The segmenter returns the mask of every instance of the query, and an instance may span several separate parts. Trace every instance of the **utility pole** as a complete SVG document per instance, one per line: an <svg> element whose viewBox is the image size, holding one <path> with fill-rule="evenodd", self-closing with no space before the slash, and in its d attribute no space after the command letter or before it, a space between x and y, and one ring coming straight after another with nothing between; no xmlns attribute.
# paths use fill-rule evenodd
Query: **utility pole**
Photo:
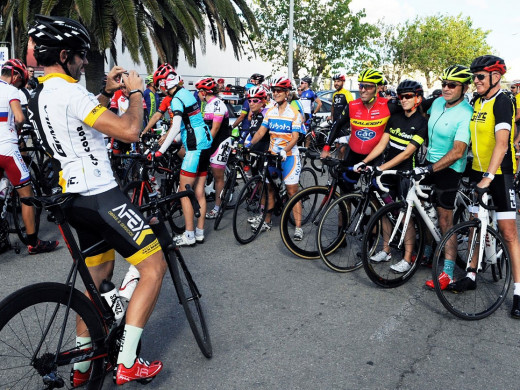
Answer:
<svg viewBox="0 0 520 390"><path fill-rule="evenodd" d="M290 0L289 19L289 39L288 46L289 44L288 51L288 78L292 81L293 71L293 26L294 4L294 0Z"/></svg>

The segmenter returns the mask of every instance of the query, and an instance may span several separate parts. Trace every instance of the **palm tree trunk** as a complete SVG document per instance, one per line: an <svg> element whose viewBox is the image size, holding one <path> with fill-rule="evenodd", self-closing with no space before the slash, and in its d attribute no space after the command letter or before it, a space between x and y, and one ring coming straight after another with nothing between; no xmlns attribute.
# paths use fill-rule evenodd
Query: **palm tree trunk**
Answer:
<svg viewBox="0 0 520 390"><path fill-rule="evenodd" d="M98 94L101 88L102 82L105 75L104 67L105 63L104 53L100 53L96 50L91 50L88 55L88 64L85 68L86 87L88 91L93 93Z"/></svg>

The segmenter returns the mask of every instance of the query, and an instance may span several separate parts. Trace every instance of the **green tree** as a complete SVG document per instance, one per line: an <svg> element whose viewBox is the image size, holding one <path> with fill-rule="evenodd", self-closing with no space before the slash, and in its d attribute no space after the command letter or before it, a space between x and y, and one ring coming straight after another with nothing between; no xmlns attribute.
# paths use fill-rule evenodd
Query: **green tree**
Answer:
<svg viewBox="0 0 520 390"><path fill-rule="evenodd" d="M27 41L27 28L32 22L36 13L65 16L77 19L85 25L91 34L92 48L88 56L89 64L86 68L87 89L95 92L104 73L105 52L108 48L117 62L115 40L117 32L121 32L123 50L127 50L135 64L143 61L150 73L154 68L151 51L152 45L158 53L160 62L168 62L177 66L181 49L190 65L196 65L195 43L199 41L204 53L205 49L206 24L209 26L211 43L218 44L221 49L226 49L228 39L231 44L236 58L240 58L244 51L242 36L248 31L256 32L257 28L254 16L244 0L183 0L91 0L0 0L0 14L3 22L0 28L0 40L5 40L10 33L10 20L14 23L17 56L24 58Z"/></svg>
<svg viewBox="0 0 520 390"><path fill-rule="evenodd" d="M377 28L360 21L365 15L364 10L353 14L349 7L351 0L324 2L320 0L294 0L294 49L292 77L296 78L309 74L316 76L327 76L332 70L345 68L349 63L350 59L354 57L357 49L365 45L368 39L377 33ZM288 52L289 14L289 1L278 2L274 1L267 2L260 0L253 0L254 6L254 12L260 29L259 34L252 34L253 43L255 50L263 60L270 61L279 70L287 65Z"/></svg>
<svg viewBox="0 0 520 390"><path fill-rule="evenodd" d="M406 69L408 73L419 72L425 77L428 88L432 88L435 81L441 74L443 69L451 65L458 64L469 66L471 62L475 57L485 54L489 54L493 51L486 41L489 31L473 27L473 23L470 17L439 15L408 20L399 30L398 36L393 45L393 54Z"/></svg>

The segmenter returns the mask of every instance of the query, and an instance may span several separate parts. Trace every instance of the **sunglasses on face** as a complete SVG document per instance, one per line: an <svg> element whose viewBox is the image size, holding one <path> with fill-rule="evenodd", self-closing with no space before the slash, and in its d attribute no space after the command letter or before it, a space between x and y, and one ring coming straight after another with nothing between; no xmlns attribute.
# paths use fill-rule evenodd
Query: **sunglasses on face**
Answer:
<svg viewBox="0 0 520 390"><path fill-rule="evenodd" d="M375 88L375 85L371 84L359 84L358 86L359 90L365 89L366 90L371 90Z"/></svg>
<svg viewBox="0 0 520 390"><path fill-rule="evenodd" d="M473 74L472 77L473 80L477 79L481 81L485 79L486 75L487 74Z"/></svg>
<svg viewBox="0 0 520 390"><path fill-rule="evenodd" d="M517 86L511 86L511 89L517 89Z"/></svg>
<svg viewBox="0 0 520 390"><path fill-rule="evenodd" d="M460 84L453 82L442 82L441 84L442 88L454 89L461 84Z"/></svg>
<svg viewBox="0 0 520 390"><path fill-rule="evenodd" d="M263 100L256 98L250 98L247 100L251 103L259 103Z"/></svg>
<svg viewBox="0 0 520 390"><path fill-rule="evenodd" d="M282 93L286 91L285 89L279 88L272 88L272 92L275 93Z"/></svg>
<svg viewBox="0 0 520 390"><path fill-rule="evenodd" d="M407 93L409 94L401 94L398 96L399 100L410 99L416 98L415 97L416 95L412 93Z"/></svg>
<svg viewBox="0 0 520 390"><path fill-rule="evenodd" d="M86 60L87 52L87 50L81 50L77 51L74 51L74 54L76 54L84 61Z"/></svg>

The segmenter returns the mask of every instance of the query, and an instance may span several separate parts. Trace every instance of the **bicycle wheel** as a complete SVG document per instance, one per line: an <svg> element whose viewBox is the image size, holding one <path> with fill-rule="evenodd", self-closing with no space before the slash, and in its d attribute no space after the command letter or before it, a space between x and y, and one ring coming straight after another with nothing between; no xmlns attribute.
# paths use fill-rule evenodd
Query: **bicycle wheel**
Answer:
<svg viewBox="0 0 520 390"><path fill-rule="evenodd" d="M284 244L292 253L299 257L306 259L319 259L319 253L316 243L316 233L319 223L327 208L331 202L340 196L337 192L333 192L331 197L331 189L326 186L315 186L303 190L294 195L287 203L283 210L280 225L280 233ZM294 240L295 227L294 220L300 220L303 233L303 238L300 240ZM301 206L301 212L295 212Z"/></svg>
<svg viewBox="0 0 520 390"><path fill-rule="evenodd" d="M379 286L386 288L398 287L410 279L417 270L420 262L415 260L421 258L424 247L424 238L423 225L413 211L407 229L403 232L407 204L402 201L388 204L377 211L367 225L363 236L362 251L362 258L364 269L371 280ZM411 268L405 272L397 272L390 268L406 257L406 252L411 252ZM385 247L385 240L387 244L386 248L391 257L386 261L375 262L371 257L382 251Z"/></svg>
<svg viewBox="0 0 520 390"><path fill-rule="evenodd" d="M22 217L22 204L19 196L17 191L14 188L11 194L10 199L8 207L8 211L10 211L13 224L15 230L20 240L24 245L28 245L26 227ZM39 231L40 219L42 209L38 207L34 207L35 219L35 231L36 235ZM35 196L41 196L38 190L34 191Z"/></svg>
<svg viewBox="0 0 520 390"><path fill-rule="evenodd" d="M307 167L305 167L301 169L298 185L298 191L301 191L303 189L317 186L318 185L318 181L316 172L312 169Z"/></svg>
<svg viewBox="0 0 520 390"><path fill-rule="evenodd" d="M178 234L185 232L185 221L180 200L174 200L170 202L161 204L160 209L163 216L170 226L171 232ZM161 197L165 197L177 193L179 188L179 178L167 177L161 181Z"/></svg>
<svg viewBox="0 0 520 390"><path fill-rule="evenodd" d="M62 284L54 283L40 283L23 288L11 294L0 303L0 389L32 389L71 388L70 375L73 366L70 355L79 351L76 342L76 317L81 318L85 324L92 339L92 347L88 356L94 356L103 348L106 335L102 321L92 303L84 294L77 290L72 291L71 307L67 317L67 304L70 292L70 288ZM105 375L103 358L92 359L90 380L87 385L86 389L101 389ZM63 330L63 341L58 352L58 343ZM61 360L58 366L54 363L55 359ZM44 384L46 379L55 385Z"/></svg>
<svg viewBox="0 0 520 390"><path fill-rule="evenodd" d="M364 194L349 194L334 201L325 213L318 226L317 239L318 251L323 262L331 269L337 272L348 272L353 271L362 267L361 253L362 251L362 241L366 226L372 215L376 214L377 208L376 203L369 201L365 209Z"/></svg>
<svg viewBox="0 0 520 390"><path fill-rule="evenodd" d="M496 251L492 259L483 257L481 270L476 273L476 289L457 294L446 289L441 291L437 276L443 271L444 263L444 252L449 240L455 237L457 244L457 260L462 260L456 262L453 276L455 281L466 277L466 266L472 250L478 252L478 241L480 226L480 220L473 220L462 223L451 228L443 237L436 250L432 271L435 290L441 302L448 311L460 318L467 320L478 320L488 316L498 309L506 297L511 281L511 266L510 255L502 236L495 230L488 226L487 231L488 237L493 237L496 247ZM490 264L495 261L495 264Z"/></svg>
<svg viewBox="0 0 520 390"><path fill-rule="evenodd" d="M233 197L235 189L236 176L237 174L235 169L231 170L231 171L226 179L223 189L220 195L221 200L221 204L216 216L214 224L214 230L217 230L219 226L223 216L225 210L228 209L228 203L233 200Z"/></svg>
<svg viewBox="0 0 520 390"><path fill-rule="evenodd" d="M251 222L253 218L258 217L259 227L263 224L268 208L263 206L267 204L267 185L261 176L258 175L250 179L241 191L234 209L233 220L233 233L238 242L242 244L246 244L253 241L259 233L261 229L252 229Z"/></svg>
<svg viewBox="0 0 520 390"><path fill-rule="evenodd" d="M194 281L178 248L168 249L168 266L179 300L182 305L191 329L198 345L203 355L207 358L212 358L212 347L208 329L205 320L200 300L201 295Z"/></svg>
<svg viewBox="0 0 520 390"><path fill-rule="evenodd" d="M133 181L126 185L123 191L128 197L133 204L137 206L141 206L149 202L149 195L148 188L145 182L141 181Z"/></svg>

